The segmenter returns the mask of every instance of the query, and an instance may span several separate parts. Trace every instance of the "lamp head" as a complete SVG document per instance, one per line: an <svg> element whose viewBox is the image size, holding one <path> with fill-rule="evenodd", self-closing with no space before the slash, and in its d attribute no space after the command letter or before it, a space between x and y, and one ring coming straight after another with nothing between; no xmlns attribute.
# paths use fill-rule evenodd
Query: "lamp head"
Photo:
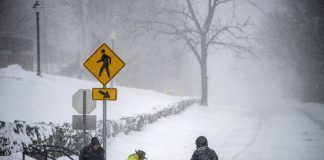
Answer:
<svg viewBox="0 0 324 160"><path fill-rule="evenodd" d="M33 8L36 13L41 11L43 7L38 0L36 0L36 1L32 8Z"/></svg>

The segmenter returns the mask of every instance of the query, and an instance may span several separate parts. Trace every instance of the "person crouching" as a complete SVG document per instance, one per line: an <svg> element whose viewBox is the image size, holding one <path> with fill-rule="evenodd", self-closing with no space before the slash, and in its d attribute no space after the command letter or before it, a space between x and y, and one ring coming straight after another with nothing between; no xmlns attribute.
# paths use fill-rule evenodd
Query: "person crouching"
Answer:
<svg viewBox="0 0 324 160"><path fill-rule="evenodd" d="M135 153L130 155L127 160L143 160L146 159L144 160L148 159L145 157L146 153L144 151L140 150L135 150Z"/></svg>
<svg viewBox="0 0 324 160"><path fill-rule="evenodd" d="M92 139L91 137L91 143L83 148L80 152L79 160L104 160L104 150L100 145L100 143L97 137L93 137Z"/></svg>

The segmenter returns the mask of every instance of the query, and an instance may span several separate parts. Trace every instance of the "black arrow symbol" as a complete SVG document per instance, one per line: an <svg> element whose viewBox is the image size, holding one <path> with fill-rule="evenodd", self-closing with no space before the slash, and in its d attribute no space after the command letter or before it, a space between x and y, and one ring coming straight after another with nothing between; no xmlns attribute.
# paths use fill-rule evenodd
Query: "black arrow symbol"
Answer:
<svg viewBox="0 0 324 160"><path fill-rule="evenodd" d="M110 96L107 90L106 92L105 92L101 90L99 90L99 92L102 96L103 94L103 98L110 98Z"/></svg>

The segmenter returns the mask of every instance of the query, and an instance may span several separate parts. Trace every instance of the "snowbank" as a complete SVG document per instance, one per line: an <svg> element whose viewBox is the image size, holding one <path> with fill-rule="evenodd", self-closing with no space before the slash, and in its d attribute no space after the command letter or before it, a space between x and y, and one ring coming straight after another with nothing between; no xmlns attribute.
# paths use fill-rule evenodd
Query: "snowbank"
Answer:
<svg viewBox="0 0 324 160"><path fill-rule="evenodd" d="M72 95L80 89L89 89L102 86L99 82L88 81L58 76L43 74L43 77L39 77L33 72L23 70L19 65L11 65L6 68L0 69L0 111L0 121L12 122L18 120L36 122L51 122L63 124L65 122L72 123L72 115L78 114L72 107ZM152 91L117 86L118 92L118 101L109 101L107 104L107 118L111 120L117 120L123 117L135 116L145 113L154 113L159 106L165 106L189 98L187 97L180 97L167 95ZM102 119L102 102L98 100L96 109L90 114L97 115L97 120Z"/></svg>
<svg viewBox="0 0 324 160"><path fill-rule="evenodd" d="M80 131L73 130L71 126L72 116L78 114L72 107L72 96L78 89L89 89L100 86L99 82L88 81L58 76L43 74L43 77L36 76L36 73L23 70L19 65L11 65L6 68L0 69L0 111L0 155L9 155L16 152L21 151L23 147L32 144L50 144L63 146L78 151L82 145L82 135ZM107 127L108 137L112 137L120 133L128 133L134 130L139 130L145 125L154 122L160 118L179 113L196 101L187 97L179 97L167 95L152 91L117 86L118 92L118 101L109 101L107 105L107 112L108 122ZM90 133L87 137L94 136L102 137L101 133L102 125L102 104L100 100L92 114L97 116L97 130Z"/></svg>

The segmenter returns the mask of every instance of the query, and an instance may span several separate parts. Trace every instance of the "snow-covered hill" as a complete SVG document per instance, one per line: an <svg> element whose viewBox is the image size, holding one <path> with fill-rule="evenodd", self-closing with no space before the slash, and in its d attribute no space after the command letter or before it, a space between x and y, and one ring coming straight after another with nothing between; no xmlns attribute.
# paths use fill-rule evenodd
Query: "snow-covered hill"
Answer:
<svg viewBox="0 0 324 160"><path fill-rule="evenodd" d="M79 89L90 89L96 87L101 87L101 83L97 82L81 80L59 76L49 75L44 74L43 77L36 76L36 73L23 70L19 65L12 65L0 70L0 121L12 122L15 120L19 120L35 122L48 122L61 123L66 122L71 123L72 119L72 115L78 114L72 107L72 95ZM118 92L118 101L109 101L107 104L107 118L111 120L117 120L123 117L139 115L145 113L155 113L160 106L165 106L189 98L187 97L179 97L167 95L152 91L117 86ZM96 109L90 114L97 115L98 120L102 119L102 102L98 100Z"/></svg>
<svg viewBox="0 0 324 160"><path fill-rule="evenodd" d="M60 76L46 75L42 77L38 77L35 73L23 70L19 65L13 65L0 70L0 110L0 155L9 155L22 150L22 148L32 144L46 144L57 145L67 147L78 152L82 146L81 142L82 135L81 131L73 130L71 125L72 115L78 114L72 107L72 96L78 89L90 89L94 87L100 87L100 83L69 78ZM196 101L187 97L179 97L167 95L151 91L117 86L118 92L118 100L113 102L109 101L107 111L108 118L107 129L107 137L113 137L119 133L123 133L127 134L131 131L139 131L144 125L152 123L163 117L179 113ZM98 136L101 140L102 120L102 103L99 101L96 108L92 114L97 116L97 130L89 132L87 139L93 136Z"/></svg>

